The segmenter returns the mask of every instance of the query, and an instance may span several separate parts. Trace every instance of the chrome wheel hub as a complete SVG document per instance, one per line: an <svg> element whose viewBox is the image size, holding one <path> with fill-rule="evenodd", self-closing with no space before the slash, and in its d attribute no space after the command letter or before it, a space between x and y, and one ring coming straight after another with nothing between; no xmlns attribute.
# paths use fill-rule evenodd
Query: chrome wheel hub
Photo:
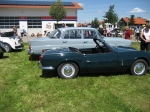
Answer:
<svg viewBox="0 0 150 112"><path fill-rule="evenodd" d="M144 74L143 73L145 70L145 65L142 63L137 63L134 67L134 72L138 75Z"/></svg>
<svg viewBox="0 0 150 112"><path fill-rule="evenodd" d="M72 77L70 76L74 75L75 71L75 69L73 65L71 64L66 64L62 66L61 73L66 77Z"/></svg>

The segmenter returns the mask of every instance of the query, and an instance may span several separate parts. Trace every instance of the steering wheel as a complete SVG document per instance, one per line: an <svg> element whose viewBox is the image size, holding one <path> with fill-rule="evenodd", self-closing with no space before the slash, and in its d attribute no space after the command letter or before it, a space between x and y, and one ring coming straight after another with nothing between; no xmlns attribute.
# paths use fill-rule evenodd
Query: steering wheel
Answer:
<svg viewBox="0 0 150 112"><path fill-rule="evenodd" d="M97 52L100 53L102 53L102 51L96 44L96 48L95 46Z"/></svg>

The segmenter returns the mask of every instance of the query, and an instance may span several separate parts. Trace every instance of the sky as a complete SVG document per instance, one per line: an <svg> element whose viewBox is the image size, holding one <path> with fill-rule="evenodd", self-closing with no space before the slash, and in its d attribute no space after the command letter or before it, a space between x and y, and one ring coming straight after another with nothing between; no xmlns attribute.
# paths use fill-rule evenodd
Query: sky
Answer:
<svg viewBox="0 0 150 112"><path fill-rule="evenodd" d="M95 17L99 19L100 21L104 19L103 17L105 14L109 9L110 5L114 5L115 6L114 9L117 14L118 14L119 20L123 17L130 17L131 15L135 15L135 17L141 17L150 20L150 0L60 0L63 2L76 2L82 6L83 8L83 10L78 10L78 16L77 21L78 23L82 23L86 22L88 23L92 21ZM32 1L38 1L40 0L30 0ZM42 0L45 1L50 1L48 0ZM52 1L56 1L54 0L49 0ZM17 0L20 1L22 0Z"/></svg>
<svg viewBox="0 0 150 112"><path fill-rule="evenodd" d="M114 5L115 6L114 9L117 14L118 14L119 20L123 17L130 17L131 15L135 15L135 17L140 17L145 18L149 20L150 20L150 0L75 0L75 2L79 3L83 8L83 10L78 10L78 22L82 22L80 23L87 22L91 22L96 16L99 20L103 20L104 19L103 17L105 14L109 9L110 5ZM63 0L65 1L72 2L72 0Z"/></svg>

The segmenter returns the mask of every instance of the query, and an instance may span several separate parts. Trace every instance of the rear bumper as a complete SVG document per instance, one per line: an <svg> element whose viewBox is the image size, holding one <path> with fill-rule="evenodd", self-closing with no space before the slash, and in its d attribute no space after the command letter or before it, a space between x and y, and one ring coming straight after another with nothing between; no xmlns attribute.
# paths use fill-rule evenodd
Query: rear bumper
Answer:
<svg viewBox="0 0 150 112"><path fill-rule="evenodd" d="M38 61L38 65L40 69L49 70L54 70L54 67L50 66L44 67L42 66L40 61Z"/></svg>
<svg viewBox="0 0 150 112"><path fill-rule="evenodd" d="M34 54L34 53L32 49L29 49L28 52L28 54Z"/></svg>

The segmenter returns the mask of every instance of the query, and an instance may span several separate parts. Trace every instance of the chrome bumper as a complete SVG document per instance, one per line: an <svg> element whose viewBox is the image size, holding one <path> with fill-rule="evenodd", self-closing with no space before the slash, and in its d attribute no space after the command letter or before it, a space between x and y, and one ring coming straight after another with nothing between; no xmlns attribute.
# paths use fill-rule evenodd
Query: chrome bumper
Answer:
<svg viewBox="0 0 150 112"><path fill-rule="evenodd" d="M24 45L22 44L15 46L15 49L23 49L24 47Z"/></svg>
<svg viewBox="0 0 150 112"><path fill-rule="evenodd" d="M40 61L38 61L38 65L40 69L49 70L54 70L54 67L51 66L45 67L42 66Z"/></svg>
<svg viewBox="0 0 150 112"><path fill-rule="evenodd" d="M33 51L29 49L28 52L28 54L34 54L34 52Z"/></svg>

